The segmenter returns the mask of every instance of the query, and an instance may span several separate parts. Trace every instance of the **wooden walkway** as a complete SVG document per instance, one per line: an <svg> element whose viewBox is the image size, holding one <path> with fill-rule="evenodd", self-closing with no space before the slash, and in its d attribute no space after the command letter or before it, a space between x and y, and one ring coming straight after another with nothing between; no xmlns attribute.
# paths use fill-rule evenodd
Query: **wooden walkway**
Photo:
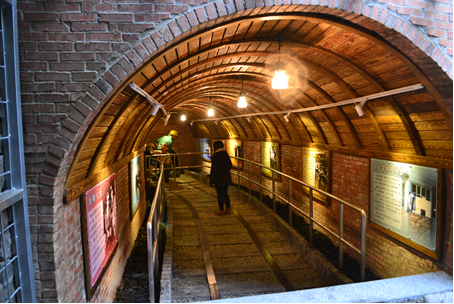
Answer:
<svg viewBox="0 0 454 304"><path fill-rule="evenodd" d="M247 203L243 203L231 195L231 205L234 212L232 215L218 216L214 214L218 209L215 188L209 186L184 175L166 185L166 193L169 200L168 211L172 218L173 228L172 302L187 302L204 301L212 299L241 297L242 296L281 292L327 286L328 284L321 279L316 272L295 249L290 246L273 226Z"/></svg>

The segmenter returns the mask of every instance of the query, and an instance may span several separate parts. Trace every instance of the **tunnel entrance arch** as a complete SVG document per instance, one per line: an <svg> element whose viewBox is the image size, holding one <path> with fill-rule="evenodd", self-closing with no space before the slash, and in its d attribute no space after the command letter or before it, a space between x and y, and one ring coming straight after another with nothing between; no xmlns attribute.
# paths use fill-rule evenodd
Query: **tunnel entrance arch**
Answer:
<svg viewBox="0 0 454 304"><path fill-rule="evenodd" d="M147 44L153 42L161 48L154 51L152 55L141 61L138 56L132 57L124 60L132 60L132 64L128 67L130 72L126 75L125 63L120 60L119 63L106 73L104 79L100 78L94 87L93 91L96 91L96 87L104 90L108 87L107 78L124 76L108 94L102 94L102 90L97 90L99 97L104 96L102 106L97 113L102 113L109 110L107 109L122 92L128 89L128 83L136 79L141 78L142 85L147 86L153 90L154 94L165 94L171 80L178 78L183 79L183 76L191 73L190 69L184 70L181 64L178 64L180 60L185 62L184 64L197 57L207 56L208 52L219 52L225 45L224 43L216 44L207 48L204 52L195 53L194 57L188 56L183 58L177 54L178 59L171 58L171 63L166 65L165 69L157 71L156 65L168 60L165 56L169 54L169 50L177 52L180 48L185 48L184 44L190 44L199 39L205 38L204 33L220 34L216 32L215 26L226 29L226 24L237 24L238 28L242 23L249 27L257 20L273 21L274 20L290 20L287 25L295 20L311 20L313 24L320 23L326 24L329 26L334 24L342 30L357 33L361 36L367 37L366 40L371 41L384 49L397 58L401 65L409 70L403 73L412 73L416 81L421 81L426 88L428 93L432 95L433 100L439 107L441 114L452 131L452 114L449 108L452 93L448 88L451 81L447 75L443 73L441 69L435 67L435 62L423 66L419 66L420 62L426 62L422 60L413 61L397 49L377 35L377 32L383 32L385 27L377 22L370 19L363 22L371 27L370 23L375 23L375 32L367 29L361 30L361 26L355 24L348 21L354 13L350 13L347 17L340 18L336 17L329 19L325 17L318 17L315 13L307 14L289 13L284 8L276 12L271 12L267 11L263 15L257 14L250 16L244 11L245 16L234 16L235 18L226 18L220 17L198 27L191 29L165 44L163 39L170 39L165 35L156 38L157 31L149 37L155 37L152 41L148 37L135 47L136 52L140 54L140 50L144 50L147 46L151 49L154 48ZM360 66L357 66L347 58L338 57L331 51L323 51L321 47L315 47L310 45L310 43L299 43L295 40L291 40L288 44L291 48L312 49L319 51L323 55L330 59L334 58L353 69L378 90L385 90L386 85L386 81L376 81L370 73ZM79 155L81 154L81 147L87 143L89 137L87 135L91 133L95 127L96 121L102 118L99 114L96 118L92 113L81 129L84 134L83 139L81 133L77 140L81 139L81 143L77 147L79 152L75 156L75 161L69 171L68 177L66 179L66 188L75 183L70 178L74 172L74 163L77 163ZM419 138L413 138L414 133L418 133L410 125L408 118L401 120L405 123L405 128L411 140L417 155L426 155ZM407 45L403 49L416 58L420 57L422 52L410 41L402 35L398 40L399 34L394 34L392 42L399 40L402 45ZM149 134L153 126L158 120L151 121L142 113L140 125L137 125L135 130L130 129L129 134L135 134L136 138L139 133L145 130ZM122 151L116 152L111 151L109 155L111 163L116 161L124 155L131 151L135 147L143 145L146 137L142 137L140 144L134 145L130 139L129 144L124 146ZM261 56L265 57L277 56L275 47L272 51L264 52L241 52L246 56ZM303 62L321 74L329 72L329 70L311 61ZM236 47L241 43L250 44L257 43L257 39L242 39L231 43L227 43L228 47ZM358 93L354 92L349 87L351 83L343 82L339 82L335 84L341 87L350 94L345 96L357 96ZM131 97L122 98L129 101L121 105L123 115L133 102L136 95ZM165 100L165 106L171 110L178 106L178 100L170 98L170 100ZM77 175L78 179L83 176L88 177L93 171L97 164L92 161L88 167L84 175ZM241 63L250 68L266 68L270 69L270 65L265 64ZM217 94L228 92L224 100L230 100L230 106L232 106L231 88L223 88ZM212 64L218 58L216 57L197 64L198 68L202 67L205 64ZM267 48L272 48L274 37L266 39L260 37L267 44ZM270 72L262 73L244 71L244 75L261 76ZM359 141L358 136L353 134L355 140L356 148L362 148L363 146ZM404 117L405 113L398 106L394 108L399 116ZM147 109L147 104L142 97L140 109ZM329 144L326 137L319 133L322 143ZM321 92L331 102L339 101L330 96L326 96L326 92ZM222 60L227 60L232 56L228 53L219 58ZM266 131L258 133L269 137L273 131ZM266 94L265 90L255 87L251 89L257 90L262 94ZM202 98L214 93L209 91L209 93L200 95L195 98ZM378 136L381 137L382 142L387 142L384 135L378 132ZM343 145L335 131L333 132L339 144ZM172 26L168 26L167 31L161 29L159 33L167 33ZM175 78L167 77L167 75L172 73L178 75ZM272 122L275 128L274 132L278 131L279 127L276 123ZM113 72L120 67L125 68L122 72ZM430 77L436 77L433 79L444 79L433 83ZM275 100L274 96L266 96L266 100ZM294 11L304 11L304 6L298 9L293 8ZM165 74L166 81L158 79L163 79L160 73ZM389 148L385 143L385 150L393 152ZM232 112L227 109L222 109L227 114ZM132 116L128 116L127 121L132 122ZM239 66L236 64L226 65L226 67ZM149 73L144 77L140 76L141 73ZM200 113L194 113L195 117L200 117ZM238 127L238 121L236 126L231 125L234 130ZM317 39L323 39L323 35L319 35ZM424 70L431 70L428 74L424 73ZM191 52L195 52L194 49L186 48ZM344 117L344 121L348 122L348 117ZM285 132L285 127L279 130ZM158 80L159 85L153 84ZM118 116L114 123L118 123ZM237 71L236 76L242 73ZM334 129L333 123L329 126ZM322 133L319 127L317 132ZM131 95L129 91L125 96ZM312 82L312 87L317 87ZM352 131L352 125L348 126ZM315 141L309 138L309 141L313 142ZM98 145L98 151L102 147ZM407 49L412 49L411 53ZM150 72L150 68L155 70ZM124 150L127 146L128 151ZM134 69L133 64L137 66ZM178 73L174 72L179 69ZM311 121L315 125L314 120ZM432 76L438 73L437 76ZM95 120L94 125L92 120Z"/></svg>
<svg viewBox="0 0 454 304"><path fill-rule="evenodd" d="M295 6L285 6L264 8L262 13L252 10L241 11L220 17L216 15L203 23L192 26L188 18L186 28L175 18L140 41L106 71L99 74L92 87L79 101L86 107L84 120L67 151L55 152L56 146L50 148L51 153L47 161L54 163L52 153L64 154L57 176L58 184L52 189L57 202L62 195L67 199L69 208L89 183L96 179L96 174L114 165L136 150L141 148L155 125L161 122L158 115L153 121L149 117L149 105L142 99L132 95L128 88L129 81L154 89L154 94L163 95L169 111L180 106L176 97L182 92L177 86L187 87L191 73L181 66L171 64L183 60L188 67L191 59L185 59L171 48L185 52L184 40L190 56L192 42L204 46L202 41L208 32L214 37L221 34L215 29L224 28L224 34L232 24L240 25L245 22L262 18L263 26L267 21L286 20L299 20L301 30L305 23L322 23L329 26L335 24L340 33L347 32L345 37L354 43L356 36L348 36L348 26L353 34L365 33L373 43L380 46L391 56L400 60L399 67L405 70L405 76L422 81L427 86L426 99L435 103L438 108L430 108L452 132L452 110L448 107L452 96L448 90L452 80L429 56L405 36L387 27L383 22L348 11L323 6L313 7L303 5ZM229 122L227 127L243 138L271 138L287 142L295 140L300 143L338 146L349 150L351 146L360 150L367 146L359 134L355 134L356 125L349 124L351 112L347 109L335 114L342 117L338 120L333 120L330 113L323 113L327 125L321 125L317 117L303 117L287 127L280 119L270 118L255 122L255 126L245 128L242 121ZM262 56L264 61L251 63L238 61L247 66L254 67L255 71L234 71L230 76L220 74L221 81L212 80L208 72L200 72L202 82L196 82L194 87L203 93L189 92L184 96L206 105L205 98L216 94L223 95L226 106L218 108L227 115L234 112L235 88L237 84L233 78L243 73L253 77L268 78L271 68L265 63L268 57L276 57L277 48L272 38L261 37L257 39L247 38L225 42L231 46L236 44L239 50L246 44L260 43L269 45L262 50L240 50L248 56ZM272 110L283 108L263 84L250 79L246 87L250 95L255 95L256 103L252 105L257 110L264 106ZM403 127L409 135L411 144L396 153L401 153L404 149L416 151L422 162L426 152L423 141L408 118ZM361 90L351 88L351 83L337 75L328 82L341 88L339 94L355 95ZM359 74L377 90L386 88L386 82L370 79L371 75L365 66L358 67L354 74ZM311 88L330 103L339 100L334 93L311 80ZM389 154L394 152L378 120L371 123L377 134L381 146L388 146ZM206 46L206 52L191 50L198 56L208 58L210 51L220 53L225 43L214 44L212 38L210 47ZM286 44L288 53L297 48L304 50L318 48L309 43L297 43L296 39ZM313 67L312 71L329 78L330 69L317 62L307 61ZM328 51L324 52L319 48L320 55L329 59L338 58L341 66L351 64L349 60L335 56ZM212 87L219 82L229 82L230 85L203 90L203 81L210 81ZM294 99L295 104L306 107L317 102L317 98L307 98L306 103L297 103L301 95ZM206 125L207 134L223 137L225 133L215 131L213 126ZM176 55L172 61L163 60L163 55L172 50ZM336 121L342 121L346 126L347 132L337 131ZM194 118L203 116L203 108L197 108L191 113ZM65 259L63 250L55 250L56 259L60 261ZM172 87L174 98L165 99L167 86ZM319 17L331 14L336 21ZM162 79L154 86L149 79ZM348 133L353 139L348 141L342 133ZM230 53L225 53L221 59L226 61ZM180 79L168 80L175 73ZM253 26L242 25L245 32ZM57 218L63 210L59 210L53 216ZM192 129L195 134L200 134L200 129ZM405 118L406 112L396 114ZM232 68L237 64L233 62L227 67ZM393 46L397 41L400 51ZM314 35L309 29L306 35ZM432 154L431 161L438 155ZM400 108L390 106L396 111ZM355 64L349 67L355 69Z"/></svg>

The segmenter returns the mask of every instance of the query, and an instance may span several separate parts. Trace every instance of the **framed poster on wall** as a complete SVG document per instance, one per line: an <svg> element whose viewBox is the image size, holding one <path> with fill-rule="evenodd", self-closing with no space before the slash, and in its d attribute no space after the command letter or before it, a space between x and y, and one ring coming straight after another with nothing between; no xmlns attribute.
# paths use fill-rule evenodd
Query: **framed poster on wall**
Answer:
<svg viewBox="0 0 454 304"><path fill-rule="evenodd" d="M375 228L388 234L414 248L436 259L439 257L440 248L441 218L439 213L440 207L440 174L439 169L398 162L375 159L371 159L370 172L371 172L370 219L371 225Z"/></svg>
<svg viewBox="0 0 454 304"><path fill-rule="evenodd" d="M330 172L330 153L328 150L324 150L302 147L302 153L303 175L302 180L306 183L317 188L326 192L330 192L330 179L331 181ZM318 200L324 203L329 203L329 197L323 194L313 190L313 197ZM306 193L309 193L309 187L302 187Z"/></svg>
<svg viewBox="0 0 454 304"><path fill-rule="evenodd" d="M90 300L99 284L99 280L105 271L116 249L118 240L117 232L116 199L116 175L113 174L86 192L81 196L82 208L82 225L84 249L84 258L86 278L87 295L87 299Z"/></svg>
<svg viewBox="0 0 454 304"><path fill-rule="evenodd" d="M240 140L232 140L228 139L230 140L226 140L225 146L226 150L230 157L231 156L238 157L242 158L242 145ZM242 162L238 162L238 160L233 158L231 158L232 163L233 167L238 168L239 164L241 169L242 167Z"/></svg>
<svg viewBox="0 0 454 304"><path fill-rule="evenodd" d="M199 138L199 142L200 152L202 152L202 159L205 161L211 161L211 156L212 150L209 138Z"/></svg>
<svg viewBox="0 0 454 304"><path fill-rule="evenodd" d="M142 191L141 186L142 188L141 179L141 171L140 154L130 162L130 218L132 219L138 209L138 207L141 197Z"/></svg>
<svg viewBox="0 0 454 304"><path fill-rule="evenodd" d="M276 170L280 170L280 156L279 145L278 143L266 142L261 142L261 164ZM266 168L261 167L262 172L265 176L272 177L272 171ZM281 175L275 174L275 178L279 179Z"/></svg>

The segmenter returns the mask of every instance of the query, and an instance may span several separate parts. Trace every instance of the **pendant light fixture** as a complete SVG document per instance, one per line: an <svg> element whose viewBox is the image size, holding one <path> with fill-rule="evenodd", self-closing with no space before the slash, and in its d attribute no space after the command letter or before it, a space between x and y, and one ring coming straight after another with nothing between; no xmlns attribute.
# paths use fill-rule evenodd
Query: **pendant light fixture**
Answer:
<svg viewBox="0 0 454 304"><path fill-rule="evenodd" d="M288 78L285 73L285 67L284 63L280 60L280 49L282 41L283 41L284 35L281 34L276 36L277 39L279 43L279 59L277 63L275 65L275 75L272 82L272 88L275 89L287 89L288 87Z"/></svg>
<svg viewBox="0 0 454 304"><path fill-rule="evenodd" d="M241 109L246 108L247 106L246 98L243 90L243 79L241 76L240 79L242 84L242 88L239 98L237 106Z"/></svg>
<svg viewBox="0 0 454 304"><path fill-rule="evenodd" d="M186 116L184 110L184 106L183 104L182 109L183 111L181 117L180 116L181 121L186 121Z"/></svg>
<svg viewBox="0 0 454 304"><path fill-rule="evenodd" d="M207 114L208 114L209 118L210 117L214 116L214 111L212 107L211 98L209 98L210 100L210 107Z"/></svg>
<svg viewBox="0 0 454 304"><path fill-rule="evenodd" d="M180 118L182 122L183 121L186 121L186 116L184 112L183 112ZM183 108L184 110L184 107Z"/></svg>

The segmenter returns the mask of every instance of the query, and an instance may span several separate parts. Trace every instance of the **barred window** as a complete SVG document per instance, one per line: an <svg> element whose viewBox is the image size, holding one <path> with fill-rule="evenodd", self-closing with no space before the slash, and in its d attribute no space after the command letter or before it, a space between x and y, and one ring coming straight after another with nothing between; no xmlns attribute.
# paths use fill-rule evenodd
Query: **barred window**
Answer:
<svg viewBox="0 0 454 304"><path fill-rule="evenodd" d="M16 1L0 0L0 25L1 37L0 46L1 50L0 63L0 302L7 303L30 302L36 302L31 253L31 243L26 192L22 126L18 66L17 16Z"/></svg>

